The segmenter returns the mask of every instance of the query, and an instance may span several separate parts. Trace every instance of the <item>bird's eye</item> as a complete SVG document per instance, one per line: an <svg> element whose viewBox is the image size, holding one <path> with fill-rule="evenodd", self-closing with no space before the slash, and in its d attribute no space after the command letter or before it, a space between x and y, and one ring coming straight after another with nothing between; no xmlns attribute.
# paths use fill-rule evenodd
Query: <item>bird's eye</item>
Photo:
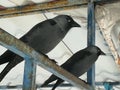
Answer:
<svg viewBox="0 0 120 90"><path fill-rule="evenodd" d="M67 22L69 22L70 24L71 20L69 17L68 17L66 17Z"/></svg>
<svg viewBox="0 0 120 90"><path fill-rule="evenodd" d="M97 51L100 52L99 48Z"/></svg>
<svg viewBox="0 0 120 90"><path fill-rule="evenodd" d="M69 22L71 22L71 20L66 20Z"/></svg>

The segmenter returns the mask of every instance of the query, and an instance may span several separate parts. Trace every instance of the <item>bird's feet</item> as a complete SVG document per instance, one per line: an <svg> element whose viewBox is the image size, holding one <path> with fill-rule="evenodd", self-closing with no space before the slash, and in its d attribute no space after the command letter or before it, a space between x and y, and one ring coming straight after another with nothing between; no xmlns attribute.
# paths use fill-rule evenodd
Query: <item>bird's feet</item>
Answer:
<svg viewBox="0 0 120 90"><path fill-rule="evenodd" d="M80 79L82 81L86 84L90 84L84 80Z"/></svg>
<svg viewBox="0 0 120 90"><path fill-rule="evenodd" d="M56 64L57 63L54 59L50 59L48 56L49 55L44 55L54 63Z"/></svg>
<svg viewBox="0 0 120 90"><path fill-rule="evenodd" d="M50 59L52 62L56 64L57 63L54 59Z"/></svg>

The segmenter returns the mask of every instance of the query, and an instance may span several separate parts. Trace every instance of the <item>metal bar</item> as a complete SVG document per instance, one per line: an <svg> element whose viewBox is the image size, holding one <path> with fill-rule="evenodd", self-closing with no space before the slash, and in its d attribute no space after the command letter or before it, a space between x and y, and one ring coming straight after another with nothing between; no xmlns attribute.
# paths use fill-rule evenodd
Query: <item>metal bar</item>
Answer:
<svg viewBox="0 0 120 90"><path fill-rule="evenodd" d="M88 46L93 45L95 45L95 19L94 8L94 4L93 0L91 0L88 4L88 26L87 39L87 44ZM94 87L95 87L95 65L93 65L92 68L91 67L87 73L87 82Z"/></svg>
<svg viewBox="0 0 120 90"><path fill-rule="evenodd" d="M104 85L105 83L109 83L108 84L116 86L116 85L120 85L120 82L118 81L114 82L95 82L95 85L100 86L100 85Z"/></svg>
<svg viewBox="0 0 120 90"><path fill-rule="evenodd" d="M81 89L85 88L87 90L95 90L92 87L85 83L81 80L76 77L63 69L54 63L44 55L35 51L34 49L28 46L24 43L8 33L2 29L0 29L0 45L4 46L5 47L15 53L19 55L24 58L32 58L30 59L34 61L32 62L34 62L38 65L54 74L64 80L69 82L73 85L79 88L83 88Z"/></svg>
<svg viewBox="0 0 120 90"><path fill-rule="evenodd" d="M37 4L31 5L27 5L15 7L8 8L0 10L0 18L6 18L18 16L28 15L32 14L36 14L43 13L43 11L52 12L56 11L60 10L59 11L63 10L67 10L79 8L82 6L87 5L88 1L89 0L73 0L75 1L71 0L55 0L57 1L52 1L50 2ZM93 0L97 3L95 4L98 4L106 2L110 3L113 2L118 1L120 0L110 0L112 2L108 2L109 0Z"/></svg>
<svg viewBox="0 0 120 90"><path fill-rule="evenodd" d="M97 4L106 4L110 3L119 2L120 0L95 0L93 1Z"/></svg>
<svg viewBox="0 0 120 90"><path fill-rule="evenodd" d="M23 84L23 90L36 90L36 64L34 63L33 62L31 58L25 58L26 62L25 60L24 74L24 78L23 81L24 79Z"/></svg>
<svg viewBox="0 0 120 90"><path fill-rule="evenodd" d="M1 87L0 85L0 89L21 89L22 87L22 85L17 85L13 86L15 85L10 86L2 85ZM73 87L73 85L69 84L62 84L58 87ZM50 84L45 87L44 88L54 87L53 86L53 84ZM37 90L39 88L41 88L41 85L36 85Z"/></svg>
<svg viewBox="0 0 120 90"><path fill-rule="evenodd" d="M105 90L113 90L112 87L113 86L108 83L104 83Z"/></svg>
<svg viewBox="0 0 120 90"><path fill-rule="evenodd" d="M35 14L37 13L38 15L39 13L44 11L44 10L48 12L59 10L73 9L76 8L80 7L81 3L83 5L87 3L87 0L80 0L73 3L71 3L67 0L55 0L57 1L52 1L50 2L37 4L31 5L27 5L16 7L9 8L1 10L0 11L0 18L12 17L24 15L36 13Z"/></svg>
<svg viewBox="0 0 120 90"><path fill-rule="evenodd" d="M10 86L2 85L1 84L0 89L21 89L22 87L22 85L14 85ZM120 82L96 82L95 85L100 86L104 85L105 83L109 83L109 84L114 86L119 85L120 85ZM65 84L62 84L58 87L72 87L74 86L68 83L63 83ZM46 88L53 87L54 84L50 84L46 86ZM36 88L41 88L41 85L38 85L37 83Z"/></svg>

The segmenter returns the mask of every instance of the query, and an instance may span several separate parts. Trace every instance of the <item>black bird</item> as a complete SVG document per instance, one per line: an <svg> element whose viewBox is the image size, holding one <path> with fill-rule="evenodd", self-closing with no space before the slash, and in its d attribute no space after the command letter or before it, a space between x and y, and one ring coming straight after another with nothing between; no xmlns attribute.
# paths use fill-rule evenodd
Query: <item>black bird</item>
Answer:
<svg viewBox="0 0 120 90"><path fill-rule="evenodd" d="M73 27L82 27L72 19L73 18L67 15L59 15L55 17L54 18L45 20L46 21L41 22L36 25L27 33L22 37L19 39L33 48L38 52L45 54L52 50L65 36L69 30ZM9 62L2 72L0 74L0 81L2 80L9 71L19 63L24 60L23 59L23 58L18 55L17 55L9 50L8 49L5 53L0 56L0 64L3 64Z"/></svg>
<svg viewBox="0 0 120 90"><path fill-rule="evenodd" d="M71 57L64 63L60 66L77 77L81 76L83 74L89 70L89 69L96 60L98 59L99 55L104 55L106 54L102 51L101 50L99 47L93 45L89 46L86 48L81 50L76 53ZM49 79L48 79L40 86L42 87L46 86L50 83L56 80L57 80L55 84L52 89L52 90L56 90L54 89L59 85L65 81L60 78L52 74Z"/></svg>

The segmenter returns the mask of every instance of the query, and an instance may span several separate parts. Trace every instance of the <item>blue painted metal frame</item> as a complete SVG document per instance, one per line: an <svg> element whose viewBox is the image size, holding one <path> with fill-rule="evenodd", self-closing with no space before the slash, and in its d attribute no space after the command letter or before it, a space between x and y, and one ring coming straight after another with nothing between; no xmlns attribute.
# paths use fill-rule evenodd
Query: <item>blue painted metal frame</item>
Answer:
<svg viewBox="0 0 120 90"><path fill-rule="evenodd" d="M23 88L23 90L36 90L36 64L32 62L34 61L32 59L28 57L29 58L25 58L25 62L24 73Z"/></svg>
<svg viewBox="0 0 120 90"><path fill-rule="evenodd" d="M87 43L88 47L90 45L95 45L95 9L94 5L95 7L94 2L93 0L89 0L88 7L88 28L87 39ZM120 83L113 82L111 85L111 83L108 82L104 83L95 83L95 63L92 67L92 69L91 67L87 73L87 82L94 87L96 86L94 85L100 85L100 84L104 85L105 90L113 90L113 85L112 84L120 84ZM98 1L103 1L101 0L95 0Z"/></svg>
<svg viewBox="0 0 120 90"><path fill-rule="evenodd" d="M111 87L112 86L120 85L120 82L95 82L95 84L96 86L103 86L104 85L105 86L105 83L107 83L108 84L111 85L110 87L111 87L111 90L113 87ZM18 88L18 89L21 89L22 88L22 85L12 85L12 86L0 85L0 89L15 89ZM68 84L67 83L66 84L61 84L59 87L73 87L74 86L68 83ZM41 85L39 84L36 85L36 88L41 88ZM50 84L48 86L46 86L48 89L49 87L53 87L53 84ZM108 90L107 88L106 90ZM108 87L107 87L108 88Z"/></svg>
<svg viewBox="0 0 120 90"><path fill-rule="evenodd" d="M95 20L94 7L94 2L90 1L89 0L88 7L88 27L87 40L87 44L88 46L93 45L95 45ZM94 87L95 87L95 65L93 65L91 69L90 67L90 69L87 73L87 82Z"/></svg>
<svg viewBox="0 0 120 90"><path fill-rule="evenodd" d="M113 90L113 86L111 85L109 84L111 83L104 83L105 90Z"/></svg>

